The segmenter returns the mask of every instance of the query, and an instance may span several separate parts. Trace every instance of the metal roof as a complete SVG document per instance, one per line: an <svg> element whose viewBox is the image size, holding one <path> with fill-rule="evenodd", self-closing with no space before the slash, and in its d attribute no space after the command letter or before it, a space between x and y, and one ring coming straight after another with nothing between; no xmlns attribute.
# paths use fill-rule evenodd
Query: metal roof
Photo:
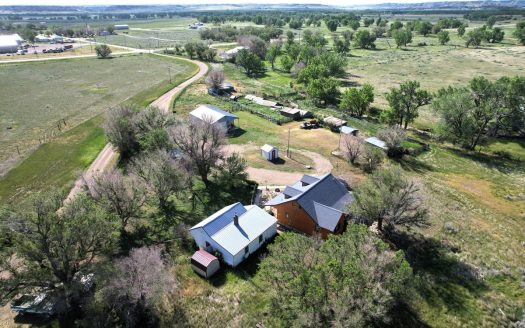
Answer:
<svg viewBox="0 0 525 328"><path fill-rule="evenodd" d="M266 144L260 148L262 150L266 152L270 152L275 149L277 149L277 147L267 144Z"/></svg>
<svg viewBox="0 0 525 328"><path fill-rule="evenodd" d="M278 221L275 218L257 206L252 205L244 206L240 203L236 203L222 209L193 227L190 230L201 228L218 244L231 254L234 255L244 249L249 243L257 238L270 227ZM234 216L238 215L238 224L234 224Z"/></svg>
<svg viewBox="0 0 525 328"><path fill-rule="evenodd" d="M280 112L284 112L292 115L299 114L300 114L300 110L296 108L285 107L281 109Z"/></svg>
<svg viewBox="0 0 525 328"><path fill-rule="evenodd" d="M323 122L334 125L334 126L339 127L347 124L347 121L331 116L327 116L329 117L324 118Z"/></svg>
<svg viewBox="0 0 525 328"><path fill-rule="evenodd" d="M372 137L365 139L365 143L366 142L370 144L383 149L386 150L388 149L385 142L375 137Z"/></svg>
<svg viewBox="0 0 525 328"><path fill-rule="evenodd" d="M22 39L18 34L12 34L10 35L0 35L0 46L4 47L8 46L9 47L19 47L17 46L21 43Z"/></svg>
<svg viewBox="0 0 525 328"><path fill-rule="evenodd" d="M347 126L343 126L340 128L340 132L344 134L350 134L354 132L355 131L359 131L358 129L351 127Z"/></svg>
<svg viewBox="0 0 525 328"><path fill-rule="evenodd" d="M329 173L323 176L317 177L304 175L302 179L291 186L287 186L284 192L267 202L265 205L270 206L277 205L291 201L297 201L300 205L319 226L330 231L334 231L341 216L344 212L346 204L353 201L353 196L339 180Z"/></svg>
<svg viewBox="0 0 525 328"><path fill-rule="evenodd" d="M220 120L225 117L233 119L239 118L236 115L232 114L212 105L201 105L191 112L190 111L190 115L202 120L209 119L214 123Z"/></svg>
<svg viewBox="0 0 525 328"><path fill-rule="evenodd" d="M204 250L200 249L202 250L197 250L193 255L191 259L201 264L206 267L208 267L213 261L218 260L218 258L209 253Z"/></svg>

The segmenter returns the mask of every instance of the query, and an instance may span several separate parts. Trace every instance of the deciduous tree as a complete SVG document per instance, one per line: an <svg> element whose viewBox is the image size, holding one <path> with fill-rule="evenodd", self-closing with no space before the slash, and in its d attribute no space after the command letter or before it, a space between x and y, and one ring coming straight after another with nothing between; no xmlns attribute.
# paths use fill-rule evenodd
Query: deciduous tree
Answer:
<svg viewBox="0 0 525 328"><path fill-rule="evenodd" d="M367 30L360 30L356 32L355 37L354 36L356 46L363 49L375 49L375 44L376 36L372 34Z"/></svg>
<svg viewBox="0 0 525 328"><path fill-rule="evenodd" d="M354 191L354 201L350 206L351 213L362 222L369 224L377 222L377 227L379 231L387 236L391 232L398 226L413 227L422 227L427 226L427 212L422 203L422 199L419 194L419 188L415 182L406 178L400 169L396 168L390 168L377 171L367 180L356 187Z"/></svg>
<svg viewBox="0 0 525 328"><path fill-rule="evenodd" d="M450 41L449 31L441 31L437 33L438 40L441 45L444 45Z"/></svg>
<svg viewBox="0 0 525 328"><path fill-rule="evenodd" d="M421 90L419 82L415 81L408 81L401 84L399 88L394 88L385 96L388 102L390 107L387 113L388 120L393 124L398 124L406 129L409 123L413 122L419 115L418 108L429 103L431 99L431 94L424 90Z"/></svg>
<svg viewBox="0 0 525 328"><path fill-rule="evenodd" d="M219 90L219 88L223 85L225 78L224 72L222 70L214 69L213 69L208 75L205 80L206 83L208 87L212 88L214 90Z"/></svg>
<svg viewBox="0 0 525 328"><path fill-rule="evenodd" d="M171 214L173 207L170 197L174 194L186 190L190 182L188 174L184 169L182 165L171 158L165 150L157 150L156 152L148 154L144 154L134 159L131 164L130 171L144 182L148 189L153 195L159 209L167 216Z"/></svg>
<svg viewBox="0 0 525 328"><path fill-rule="evenodd" d="M128 178L124 177L120 171L115 169L111 171L100 173L94 176L92 183L88 186L92 197L101 203L110 213L114 213L120 220L120 232L122 245L126 244L128 233L127 228L130 220L137 219L141 216L141 210L146 198L146 196L143 184L133 177Z"/></svg>
<svg viewBox="0 0 525 328"><path fill-rule="evenodd" d="M256 55L252 53L245 49L241 49L236 56L236 64L241 67L245 70L247 76L252 77L260 75L264 73L265 69L264 65L260 58Z"/></svg>
<svg viewBox="0 0 525 328"><path fill-rule="evenodd" d="M67 317L72 309L74 292L80 288L80 276L89 274L93 261L98 255L112 253L115 239L118 235L114 221L110 215L90 198L84 194L80 194L63 208L63 197L61 193L54 192L46 194L38 194L32 201L30 211L18 213L23 219L24 224L23 229L15 231L15 246L11 255L3 258L0 266L9 273L7 279L0 279L0 289L2 297L10 297L21 292L48 291L53 290L59 294L66 307L60 311L61 317Z"/></svg>
<svg viewBox="0 0 525 328"><path fill-rule="evenodd" d="M323 327L327 326L344 327L359 327L382 326L390 321L389 313L395 305L410 294L410 283L412 272L401 251L393 252L377 236L373 236L364 225L350 224L343 235L333 235L324 243L302 235L288 232L279 236L274 244L269 246L269 255L261 262L261 276L269 283L270 311L272 315L282 321L280 326Z"/></svg>
<svg viewBox="0 0 525 328"><path fill-rule="evenodd" d="M350 88L344 91L341 98L341 102L339 108L344 111L348 111L352 115L360 117L367 113L371 104L374 100L374 89L372 85L366 82L361 89L355 88Z"/></svg>
<svg viewBox="0 0 525 328"><path fill-rule="evenodd" d="M134 116L137 114L138 110L135 106L127 105L121 105L111 109L107 113L107 117L104 124L104 128L108 141L117 148L121 156L125 158L129 157L138 149L138 141L136 138L133 122Z"/></svg>
<svg viewBox="0 0 525 328"><path fill-rule="evenodd" d="M97 45L95 48L96 53L99 59L100 58L105 59L105 58L109 58L112 52L111 48L108 45L104 44L100 44L102 45Z"/></svg>
<svg viewBox="0 0 525 328"><path fill-rule="evenodd" d="M188 122L180 122L169 131L171 137L176 146L189 158L193 166L207 187L209 187L210 183L208 178L213 168L217 167L218 162L223 156L221 148L225 141L225 130L218 125L213 123L211 119L204 118L206 120L191 120Z"/></svg>

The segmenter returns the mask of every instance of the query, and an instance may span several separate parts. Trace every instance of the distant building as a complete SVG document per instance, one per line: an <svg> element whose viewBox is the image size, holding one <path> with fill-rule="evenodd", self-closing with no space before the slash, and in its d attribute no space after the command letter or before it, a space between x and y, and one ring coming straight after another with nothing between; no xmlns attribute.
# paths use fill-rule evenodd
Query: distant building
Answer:
<svg viewBox="0 0 525 328"><path fill-rule="evenodd" d="M227 206L191 228L190 233L199 248L209 253L218 252L221 254L223 262L233 267L237 266L276 234L277 220L272 216L256 205L243 206L240 202Z"/></svg>
<svg viewBox="0 0 525 328"><path fill-rule="evenodd" d="M220 54L220 55L225 61L234 60L238 52L243 49L245 49L247 48L243 46L239 46L232 49L226 51Z"/></svg>
<svg viewBox="0 0 525 328"><path fill-rule="evenodd" d="M119 25L114 25L114 29L117 30L128 30L129 28L130 27L126 24L117 24Z"/></svg>
<svg viewBox="0 0 525 328"><path fill-rule="evenodd" d="M266 203L265 206L271 206L273 212L279 223L280 224L291 229L310 235L320 234L325 239L329 233L337 234L343 232L347 217L344 206L353 201L353 195L342 182L331 174L328 174L318 177L305 174L301 179L292 185L285 188L284 191Z"/></svg>
<svg viewBox="0 0 525 328"><path fill-rule="evenodd" d="M198 107L189 114L191 120L195 119L213 124L219 125L228 131L235 127L234 121L239 118L238 117L217 107L209 105L201 105Z"/></svg>
<svg viewBox="0 0 525 328"><path fill-rule="evenodd" d="M42 42L59 43L63 43L63 37L57 34L49 35L40 34L35 37L35 42Z"/></svg>
<svg viewBox="0 0 525 328"><path fill-rule="evenodd" d="M9 35L0 35L0 53L4 54L5 53L16 53L18 49L22 42L22 38L17 34L13 34Z"/></svg>

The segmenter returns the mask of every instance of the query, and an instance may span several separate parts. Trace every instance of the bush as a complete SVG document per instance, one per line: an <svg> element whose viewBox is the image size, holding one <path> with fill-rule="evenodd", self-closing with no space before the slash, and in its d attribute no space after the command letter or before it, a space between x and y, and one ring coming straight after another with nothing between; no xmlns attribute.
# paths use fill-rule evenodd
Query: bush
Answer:
<svg viewBox="0 0 525 328"><path fill-rule="evenodd" d="M111 48L107 45L106 44L96 45L95 49L97 56L102 59L109 58L112 52Z"/></svg>

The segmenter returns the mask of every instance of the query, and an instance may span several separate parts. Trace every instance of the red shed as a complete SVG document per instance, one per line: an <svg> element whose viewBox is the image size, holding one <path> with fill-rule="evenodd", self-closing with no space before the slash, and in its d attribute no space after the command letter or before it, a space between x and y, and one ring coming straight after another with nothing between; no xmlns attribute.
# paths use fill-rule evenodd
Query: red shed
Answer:
<svg viewBox="0 0 525 328"><path fill-rule="evenodd" d="M208 278L210 277L218 271L220 267L219 259L206 251L201 249L196 251L191 258L192 269L203 277Z"/></svg>

